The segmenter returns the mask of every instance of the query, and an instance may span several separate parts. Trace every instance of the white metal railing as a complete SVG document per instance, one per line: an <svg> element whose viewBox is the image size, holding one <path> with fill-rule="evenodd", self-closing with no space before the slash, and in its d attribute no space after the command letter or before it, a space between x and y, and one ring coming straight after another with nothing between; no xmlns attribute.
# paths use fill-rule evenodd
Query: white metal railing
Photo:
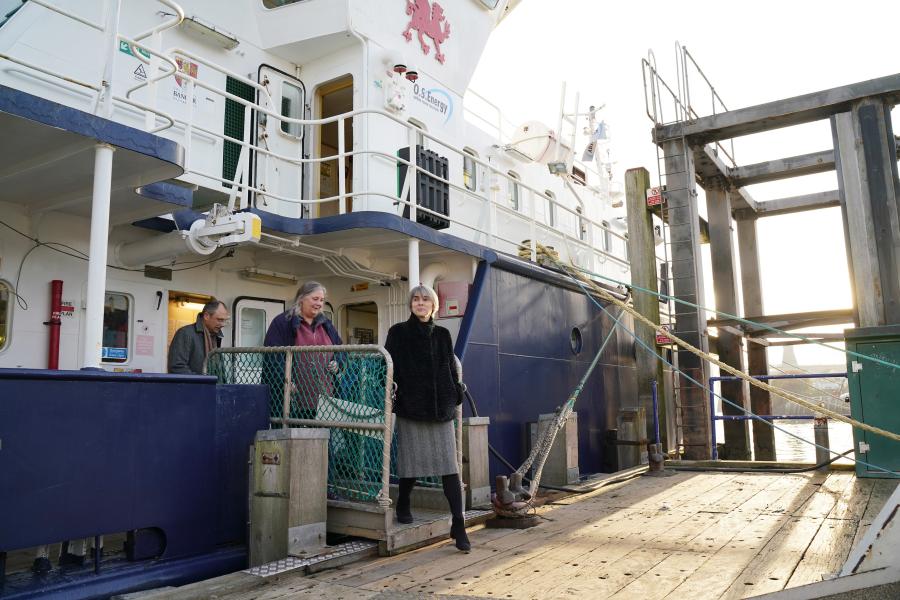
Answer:
<svg viewBox="0 0 900 600"><path fill-rule="evenodd" d="M123 97L112 94L112 76L117 50L111 43L104 58L105 69L99 83L86 82L56 71L4 53L0 53L0 59L23 66L34 71L95 91L94 114L104 112L107 117L112 102L117 102L160 117L166 124L149 130L152 134L174 125L174 120L170 115L152 106L131 99L129 94ZM103 24L96 23L73 12L42 0L31 0L30 4L36 5L86 26L99 32L117 42L121 40L152 52L152 50L138 43L134 40L129 40L118 32L118 16L121 0L111 0L106 3L106 13ZM170 0L154 0L175 11L175 16L137 38L141 39L152 33L158 33L177 25L184 19L184 12L179 6Z"/></svg>
<svg viewBox="0 0 900 600"><path fill-rule="evenodd" d="M663 125L694 120L705 115L696 110L691 98L691 72L696 72L707 86L711 110L708 114L715 115L728 110L714 86L685 47L676 42L676 90L672 89L659 74L652 50L648 52L648 57L642 60L642 71L644 86L645 112L655 125ZM714 149L717 153L721 152L730 162L732 167L737 165L735 157L734 139L714 142Z"/></svg>
<svg viewBox="0 0 900 600"><path fill-rule="evenodd" d="M230 186L230 208L248 208L250 191L264 198L306 206L338 201L340 213L345 212L346 199L379 197L388 199L398 207L408 207L410 219L415 221L417 211L423 211L485 238L489 243L502 242L517 250L524 240L505 238L496 225L499 214L520 222L529 230L531 259L536 260L536 238L562 240L572 258L579 253L599 262L611 260L626 268L624 236L554 198L549 197L540 190L447 142L383 110L361 109L322 119L302 119L287 117L255 101L247 100L184 72L179 72L176 57L190 60L252 87L269 106L275 106L267 87L199 55L177 47L162 51L140 41L150 37L158 39L161 32L179 24L184 18L184 11L170 0L156 0L176 13L172 18L132 38L115 31L107 58L106 78L98 84L77 80L47 68L3 54L0 58L91 90L97 94L98 109L105 91L112 89L111 73L119 42L127 44L136 58L151 67L146 80L128 88L123 97L109 93L109 99L147 114L147 128L152 134L178 125L184 128L185 172L224 186ZM348 121L357 117L385 119L406 132L410 147L414 149L419 136L460 157L464 155L476 163L494 184L504 181L508 189L514 184L528 204L527 212L514 209L495 199L493 193L483 194L429 172L415 163L414 151L408 160L375 149L347 150L342 133ZM306 165L338 161L338 195L320 198L291 197L250 184L248 180L250 152L271 158L301 169ZM307 128L336 123L339 131L337 154L306 158L278 153L249 140L251 117L262 114L279 122ZM346 191L344 176L348 157L372 158L408 167L400 195L376 190ZM486 210L486 226L436 212L416 202L417 178L422 174L446 185L467 200L479 202ZM245 131L240 139L198 124L193 117L193 107L197 86L243 106ZM238 145L241 149L235 175L231 180L197 168L192 160L191 144L194 133ZM144 88L152 89L157 82L176 76L186 82L188 115L184 119L155 108L152 103L139 102L131 97ZM43 0L33 0L35 4L69 18L111 36L109 23L102 26ZM538 218L535 208L538 201L545 203L558 217L565 214L573 232ZM592 242L607 236L618 239L623 250L620 256L611 250L595 247ZM502 135L503 123L498 108L498 125ZM146 60L136 48L151 55ZM116 7L121 0L111 0ZM577 198L577 192L569 190Z"/></svg>

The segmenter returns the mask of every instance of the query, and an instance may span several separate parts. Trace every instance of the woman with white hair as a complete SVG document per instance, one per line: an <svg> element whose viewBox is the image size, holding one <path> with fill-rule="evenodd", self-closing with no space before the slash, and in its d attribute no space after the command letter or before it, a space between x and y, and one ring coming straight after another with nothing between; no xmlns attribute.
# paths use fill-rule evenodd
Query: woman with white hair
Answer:
<svg viewBox="0 0 900 600"><path fill-rule="evenodd" d="M269 347L282 346L318 346L341 345L342 341L335 327L322 311L325 302L326 290L323 285L315 281L307 281L298 289L292 307L274 318L267 331L263 345ZM316 408L319 393L330 393L333 384L330 375L338 371L338 366L329 352L305 355L303 361L295 359L293 371L293 380L295 385L304 378L317 378L315 385L303 385L294 395L290 418L315 418ZM271 401L273 414L281 414L281 391L270 385L272 393Z"/></svg>
<svg viewBox="0 0 900 600"><path fill-rule="evenodd" d="M441 476L444 493L451 508L452 520L451 536L459 550L469 551L471 546L465 530L462 489L458 468L453 420L460 402L451 336L448 329L435 325L433 318L438 309L438 297L431 287L420 285L411 290L409 296L410 317L407 321L393 325L389 330L385 346L393 360L396 395L394 406L397 441L397 472L399 479L399 495L395 514L400 523L413 523L410 507L410 496L417 477Z"/></svg>

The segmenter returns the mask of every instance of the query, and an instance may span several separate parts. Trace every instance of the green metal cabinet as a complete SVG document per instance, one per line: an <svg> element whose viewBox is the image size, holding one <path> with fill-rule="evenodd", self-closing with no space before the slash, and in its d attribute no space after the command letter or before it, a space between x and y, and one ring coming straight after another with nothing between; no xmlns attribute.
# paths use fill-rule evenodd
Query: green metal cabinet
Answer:
<svg viewBox="0 0 900 600"><path fill-rule="evenodd" d="M891 432L900 433L900 369L847 354L847 368L851 405L851 416L855 419ZM891 440L883 436L854 428L854 447L857 459L878 467L890 470L892 474L858 463L856 467L857 477L900 478L900 442ZM900 364L900 324L882 327L862 328L845 330L846 350L873 357L895 364Z"/></svg>

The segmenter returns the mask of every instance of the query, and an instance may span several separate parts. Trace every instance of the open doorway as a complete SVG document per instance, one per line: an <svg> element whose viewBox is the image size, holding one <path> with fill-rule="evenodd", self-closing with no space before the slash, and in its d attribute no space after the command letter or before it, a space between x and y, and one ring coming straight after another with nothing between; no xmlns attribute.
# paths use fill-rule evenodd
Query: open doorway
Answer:
<svg viewBox="0 0 900 600"><path fill-rule="evenodd" d="M170 291L168 302L168 320L167 343L167 351L175 334L181 327L195 323L205 304L213 298L208 295L186 292L174 291Z"/></svg>
<svg viewBox="0 0 900 600"><path fill-rule="evenodd" d="M316 94L317 118L326 118L348 112L353 109L353 79L351 75L347 75L317 87ZM339 195L339 178L344 177L346 194L352 193L352 176L353 156L348 156L345 160L345 173L339 173L338 160L334 159L318 163L318 198L325 198ZM338 122L332 122L321 126L317 151L317 157L334 156L338 154ZM319 217L336 215L340 213L338 200L316 204ZM353 150L353 140L352 119L345 120L344 143L345 153ZM351 213L353 201L349 198L345 198L345 211Z"/></svg>
<svg viewBox="0 0 900 600"><path fill-rule="evenodd" d="M378 344L378 310L375 302L364 302L366 303L350 304L342 306L342 321L344 325L342 333L343 340L348 344Z"/></svg>

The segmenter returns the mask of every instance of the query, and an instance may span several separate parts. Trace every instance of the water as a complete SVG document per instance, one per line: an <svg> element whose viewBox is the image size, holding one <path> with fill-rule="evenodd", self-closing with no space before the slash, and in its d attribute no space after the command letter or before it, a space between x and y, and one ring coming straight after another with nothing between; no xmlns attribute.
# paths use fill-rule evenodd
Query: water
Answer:
<svg viewBox="0 0 900 600"><path fill-rule="evenodd" d="M779 461L815 462L815 447L810 444L814 441L813 422L809 421L781 421L775 423L781 428L793 434L801 437L804 441L798 439L776 429L775 434L775 440L776 456ZM852 427L847 423L829 421L829 446L834 452L842 453L853 448ZM841 458L836 463L852 464L851 458Z"/></svg>
<svg viewBox="0 0 900 600"><path fill-rule="evenodd" d="M775 421L776 426L786 431L775 429L775 439L776 457L778 461L815 463L815 449L812 443L814 439L813 421L789 421ZM852 428L849 424L833 421L829 421L829 446L834 452L842 453L853 448ZM723 421L717 421L717 437L720 442L724 439ZM841 464L849 464L853 462L850 458L842 458L835 462ZM799 436L803 441L790 435L786 432Z"/></svg>

